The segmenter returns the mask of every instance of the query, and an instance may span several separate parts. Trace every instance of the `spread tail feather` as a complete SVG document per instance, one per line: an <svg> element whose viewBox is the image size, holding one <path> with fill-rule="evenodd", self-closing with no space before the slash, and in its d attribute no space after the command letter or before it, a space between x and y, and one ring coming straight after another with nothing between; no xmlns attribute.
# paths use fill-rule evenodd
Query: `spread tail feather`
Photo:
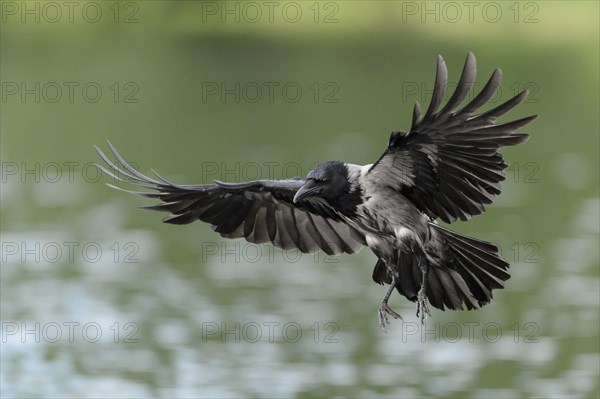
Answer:
<svg viewBox="0 0 600 399"><path fill-rule="evenodd" d="M464 236L432 223L430 227L433 234L435 251L438 253L433 256L427 282L428 286L427 291L430 303L435 307L444 310L444 305L450 309L462 309L464 304L469 310L478 308L490 302L493 297L492 290L504 287L504 282L511 277L508 271L509 265L499 254L498 247L492 243Z"/></svg>
<svg viewBox="0 0 600 399"><path fill-rule="evenodd" d="M428 266L426 286L427 297L432 306L442 310L446 308L454 310L462 310L465 305L468 310L477 309L490 302L493 296L491 290L505 287L503 283L511 277L508 272L509 264L499 254L498 247L494 244L455 233L436 224L430 223L431 239L425 246L425 250ZM413 302L417 302L422 276L420 268L413 255L410 260L405 257L398 262L398 281L396 285L398 292ZM391 279L384 261L379 259L373 272L373 281L382 284L391 284Z"/></svg>

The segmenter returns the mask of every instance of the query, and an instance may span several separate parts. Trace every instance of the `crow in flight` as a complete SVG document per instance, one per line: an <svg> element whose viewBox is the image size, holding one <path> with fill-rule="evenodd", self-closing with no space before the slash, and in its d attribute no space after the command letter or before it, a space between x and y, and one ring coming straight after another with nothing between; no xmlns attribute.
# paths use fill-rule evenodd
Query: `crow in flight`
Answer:
<svg viewBox="0 0 600 399"><path fill-rule="evenodd" d="M129 191L147 197L159 199L162 203L146 208L171 213L162 221L172 224L187 224L197 220L209 223L214 231L227 238L243 238L252 243L270 242L277 247L309 253L322 250L328 254L356 253L366 244L378 258L372 276L375 282L389 287L378 310L378 322L384 330L389 317L402 318L387 303L394 289L416 304L417 316L423 321L430 313L427 302L437 309L477 309L492 300L492 289L502 288L509 277L508 264L499 254L497 245L458 234L436 224L436 218L448 223L481 214L500 192L500 182L505 179L504 170L508 165L498 151L500 147L519 144L527 140L528 134L513 134L534 119L536 115L497 125L496 120L527 98L527 90L489 111L477 114L477 110L489 101L501 83L501 71L497 68L480 93L464 107L460 107L472 88L477 73L474 54L469 53L456 89L446 104L440 108L447 86L447 69L442 57L438 55L435 85L430 105L423 116L419 103L415 104L410 131L392 131L386 151L372 164L362 166L336 161L321 163L303 179L261 180L238 183L215 181L209 184L183 185L171 183L155 173L157 178L145 176L129 165L109 142L110 149L119 163L114 163L96 146L96 151L109 168L97 165L107 175L117 180L152 191Z"/></svg>

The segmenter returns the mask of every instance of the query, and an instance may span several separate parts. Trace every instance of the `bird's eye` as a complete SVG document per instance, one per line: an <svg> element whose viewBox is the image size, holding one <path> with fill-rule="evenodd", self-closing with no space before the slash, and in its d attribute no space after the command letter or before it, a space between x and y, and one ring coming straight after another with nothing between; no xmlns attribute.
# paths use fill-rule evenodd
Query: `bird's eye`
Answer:
<svg viewBox="0 0 600 399"><path fill-rule="evenodd" d="M320 181L324 183L325 183L329 182L329 178L324 177L324 179L323 177Z"/></svg>

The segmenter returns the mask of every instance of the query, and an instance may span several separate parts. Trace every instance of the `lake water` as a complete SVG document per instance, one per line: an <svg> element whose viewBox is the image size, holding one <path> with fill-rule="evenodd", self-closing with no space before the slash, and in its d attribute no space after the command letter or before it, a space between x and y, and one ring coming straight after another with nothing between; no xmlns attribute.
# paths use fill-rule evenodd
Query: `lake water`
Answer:
<svg viewBox="0 0 600 399"><path fill-rule="evenodd" d="M599 328L600 284L599 276L598 49L597 3L538 3L537 23L466 21L437 23L414 18L400 3L379 2L367 11L362 2L323 4L317 21L333 14L338 23L314 23L312 3L297 3L309 20L250 23L240 7L240 23L220 19L222 3L121 3L118 16L108 3L97 3L106 16L96 24L74 15L75 21L47 22L52 10L39 5L40 23L26 14L22 21L20 3L5 2L14 8L5 9L2 30L2 142L1 395L5 397L470 397L599 397ZM542 115L524 131L532 135L528 144L503 151L511 163L501 195L483 216L450 227L462 233L498 243L513 275L489 306L475 312L434 311L423 327L416 318L414 305L394 293L390 303L405 319L392 321L385 334L378 326L376 310L386 290L370 280L376 257L366 249L354 256L309 255L220 238L203 223L181 226L160 224L161 214L135 209L154 202L105 187L112 179L96 174L94 144L107 149L106 138L145 174L152 168L179 184L305 175L316 163L335 158L360 164L374 161L384 149L391 129L409 129L413 101L428 104L438 52L446 56L451 82L456 82L468 49L479 57L479 82L483 85L496 65L504 69L504 86L496 103L527 86L533 94L512 116ZM550 34L574 15L582 22L559 38ZM508 3L498 3L512 19Z"/></svg>

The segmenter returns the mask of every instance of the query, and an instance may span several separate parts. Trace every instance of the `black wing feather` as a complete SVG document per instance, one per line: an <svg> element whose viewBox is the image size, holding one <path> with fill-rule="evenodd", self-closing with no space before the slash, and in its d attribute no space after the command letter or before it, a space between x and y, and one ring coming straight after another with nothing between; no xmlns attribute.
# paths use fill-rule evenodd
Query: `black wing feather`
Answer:
<svg viewBox="0 0 600 399"><path fill-rule="evenodd" d="M95 165L104 173L115 180L152 191L130 191L108 184L120 190L147 197L159 199L162 203L143 208L171 213L162 221L173 224L186 224L199 220L209 223L214 231L228 238L245 238L248 242L259 243L270 242L279 247L286 249L296 248L307 253L322 250L329 254L354 253L360 250L366 243L363 235L345 223L336 211L322 199L310 197L294 204L293 199L296 192L305 182L300 179L277 180L271 181L263 180L239 183L228 183L217 181L211 184L195 185L178 185L170 182L153 171L157 179L149 177L139 172L123 159L112 144L108 143L117 163L112 162L97 146L96 150L106 165Z"/></svg>
<svg viewBox="0 0 600 399"><path fill-rule="evenodd" d="M526 99L528 92L524 91L499 106L478 115L472 114L491 99L501 82L502 72L496 69L482 91L462 109L458 109L472 89L476 74L476 62L473 54L469 52L456 90L445 106L438 112L447 87L447 70L443 58L438 57L436 80L431 102L424 116L420 117L420 105L416 102L410 133L393 132L386 150L368 172L374 182L389 186L401 192L432 219L439 218L448 223L458 219L465 220L484 212L486 204L490 204L500 192L500 182L505 179L504 169L509 166L499 152L500 147L514 145L524 142L529 136L525 134L513 134L537 116L532 116L497 125L494 121Z"/></svg>

